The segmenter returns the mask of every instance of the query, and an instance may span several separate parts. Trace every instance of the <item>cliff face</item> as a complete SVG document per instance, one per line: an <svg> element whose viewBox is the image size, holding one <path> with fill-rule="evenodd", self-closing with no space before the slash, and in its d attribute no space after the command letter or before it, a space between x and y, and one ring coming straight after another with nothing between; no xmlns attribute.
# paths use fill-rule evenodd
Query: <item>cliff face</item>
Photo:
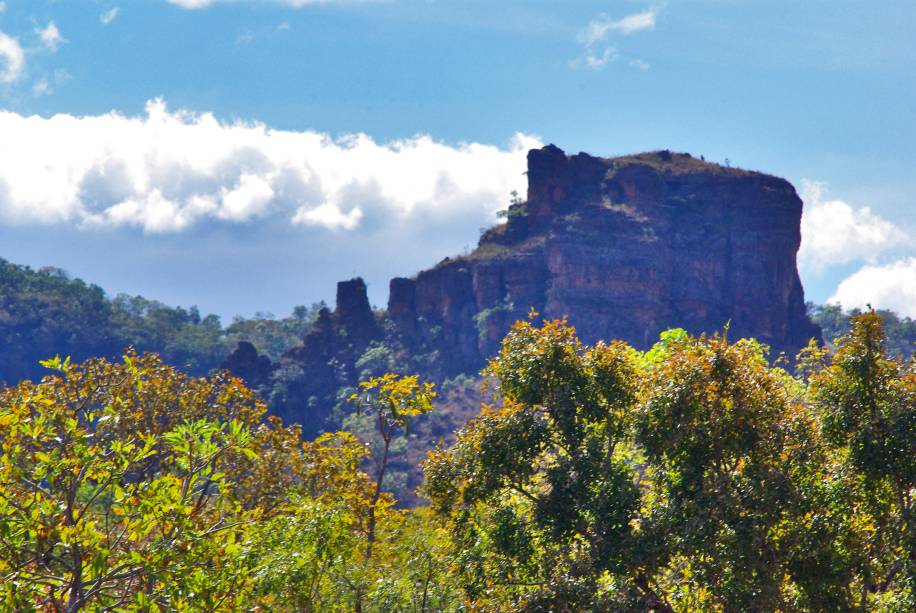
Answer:
<svg viewBox="0 0 916 613"><path fill-rule="evenodd" d="M339 284L337 309L326 317L320 335L318 330L285 360L302 365L307 388L331 389L321 381L333 374L337 384L355 384L360 353L373 342L400 346L405 353L425 356L416 366L433 378L477 371L494 351L513 322L526 317L532 308L546 318L568 317L584 341L622 339L641 349L651 345L665 328L682 327L693 333L719 331L730 321L730 337L752 336L770 345L775 353L795 354L811 337L820 337L820 330L807 319L795 257L800 244L801 201L788 181L763 174L725 167L666 151L608 159L582 154L568 156L554 145L528 152L528 202L514 204L508 211L508 222L486 231L474 253L445 261L411 279L392 279L387 314L374 319L360 279Z"/></svg>
<svg viewBox="0 0 916 613"><path fill-rule="evenodd" d="M647 347L663 329L678 325L693 333L719 331L729 321L731 336L754 336L777 351L793 354L820 331L807 320L795 258L800 242L801 201L790 183L777 177L709 164L686 155L660 152L607 160L582 154L568 157L554 145L528 153L528 202L510 215L508 223L485 234L477 250L465 258L447 261L416 276L415 311L427 326L442 326L442 341L455 351L457 361L488 356L511 324L533 308L549 319L567 316L585 341L620 338L638 347Z"/></svg>

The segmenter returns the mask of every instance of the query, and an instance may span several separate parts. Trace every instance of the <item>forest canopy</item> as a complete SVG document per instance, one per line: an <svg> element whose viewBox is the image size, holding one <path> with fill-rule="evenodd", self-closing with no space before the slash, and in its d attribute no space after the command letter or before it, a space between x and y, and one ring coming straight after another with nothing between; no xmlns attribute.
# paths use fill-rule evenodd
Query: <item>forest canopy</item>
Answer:
<svg viewBox="0 0 916 613"><path fill-rule="evenodd" d="M70 278L66 272L57 268L43 268L37 271L0 260L0 382L14 383L25 378L40 378L43 373L38 361L54 355L70 356L75 360L97 357L117 358L128 348L159 353L168 364L193 374L207 374L220 366L239 341L252 341L260 352L274 359L298 343L311 326L321 305L295 307L290 317L278 319L269 314L261 314L251 319L237 318L225 328L217 315L202 315L197 308L171 307L155 300L121 294L111 298L98 286Z"/></svg>
<svg viewBox="0 0 916 613"><path fill-rule="evenodd" d="M390 441L436 402L431 387L414 378L391 375L367 381L355 398L386 444L368 446L349 433L333 433L303 443L298 429L265 416L265 405L241 381L225 374L196 379L178 372L153 355L128 354L117 360L46 360L52 374L39 383L25 382L0 390L0 602L4 610L575 611L909 611L916 607L916 525L912 514L916 485L916 363L889 358L880 316L865 312L830 352L813 342L799 357L796 373L768 364L765 347L752 340L667 331L652 349L642 353L620 342L586 347L565 322L517 323L485 371L492 399L459 433L454 444L431 451L425 463L427 506L402 511L382 486Z"/></svg>

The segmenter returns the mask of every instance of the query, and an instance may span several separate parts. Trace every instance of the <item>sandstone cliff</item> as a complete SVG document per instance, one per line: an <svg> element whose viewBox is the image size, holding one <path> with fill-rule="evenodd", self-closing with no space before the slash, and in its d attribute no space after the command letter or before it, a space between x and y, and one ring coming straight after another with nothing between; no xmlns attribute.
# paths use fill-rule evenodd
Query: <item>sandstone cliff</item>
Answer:
<svg viewBox="0 0 916 613"><path fill-rule="evenodd" d="M387 313L372 314L361 279L340 283L336 311L324 313L316 330L282 361L297 370L284 387L281 413L319 428L344 389L355 384L367 365L415 370L435 379L479 370L511 325L534 309L545 318L568 317L584 341L622 339L642 349L653 343L665 328L682 327L693 333L720 331L728 321L731 337L752 336L791 356L820 331L807 318L795 257L800 244L801 202L790 182L765 174L711 164L691 156L664 151L607 159L580 153L570 157L553 145L528 152L528 201L515 203L507 212L507 222L486 231L474 253L444 261L412 278L392 279Z"/></svg>
<svg viewBox="0 0 916 613"><path fill-rule="evenodd" d="M722 167L682 154L659 152L604 160L584 154L567 157L559 148L551 146L528 153L528 202L510 213L508 223L486 232L474 254L449 261L416 276L414 311L427 327L442 326L441 340L461 362L491 354L510 324L534 308L547 318L568 317L585 341L620 338L640 348L652 343L663 329L677 325L695 333L719 330L729 321L732 336L754 336L779 352L793 353L820 331L808 321L795 258L800 242L801 201L788 181L759 173ZM391 310L408 310L392 293Z"/></svg>

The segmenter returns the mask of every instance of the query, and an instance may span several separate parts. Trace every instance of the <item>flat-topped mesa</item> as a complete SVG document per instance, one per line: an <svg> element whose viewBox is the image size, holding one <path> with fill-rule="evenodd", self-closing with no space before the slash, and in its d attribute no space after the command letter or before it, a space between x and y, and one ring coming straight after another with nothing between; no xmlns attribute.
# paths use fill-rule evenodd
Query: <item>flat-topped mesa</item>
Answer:
<svg viewBox="0 0 916 613"><path fill-rule="evenodd" d="M568 317L585 341L623 339L638 347L647 347L668 327L683 327L694 333L719 331L729 322L731 336L754 336L777 351L793 354L820 331L808 321L795 259L800 242L801 201L789 182L766 174L716 165L686 154L662 151L605 159L582 153L570 157L554 145L528 152L528 201L510 206L507 224L486 231L477 250L468 256L448 260L417 276L416 312L449 348L445 358L457 360L455 367L467 367L475 350L480 362L493 352L513 321L523 318L532 306L547 318Z"/></svg>
<svg viewBox="0 0 916 613"><path fill-rule="evenodd" d="M791 186L783 180L760 173L723 166L695 158L688 153L675 153L665 150L611 158L598 158L585 153L568 156L554 144L528 152L528 182L527 201L524 206L525 215L509 215L511 230L496 228L484 235L484 242L495 237L497 242L507 244L506 234L516 240L549 231L554 220L596 203L621 203L629 201L657 199L664 196L664 184L667 178L678 176L704 175L711 180L726 178L763 177Z"/></svg>
<svg viewBox="0 0 916 613"><path fill-rule="evenodd" d="M543 148L529 151L527 158L529 183L527 195L527 208L528 228L531 233L547 230L550 224L556 217L570 213L577 204L584 201L600 199L599 188L607 170L603 160L582 153L570 158L560 149L552 144Z"/></svg>
<svg viewBox="0 0 916 613"><path fill-rule="evenodd" d="M335 313L324 312L301 346L287 353L279 377L300 370L302 375L289 382L281 413L304 423L309 433L323 427L342 390L355 385L384 345L398 355L417 358L409 365L426 378L440 379L479 370L515 321L525 319L532 307L546 320L567 317L585 343L621 339L641 349L650 346L666 328L681 327L694 334L719 331L728 323L731 338L753 337L792 357L811 337L820 338L820 330L807 319L795 257L800 244L801 201L788 181L765 174L716 165L686 154L662 151L605 159L581 153L569 157L553 145L529 152L527 202L514 202L507 212L507 222L485 231L474 253L446 259L412 279L397 278L391 281L386 324L377 325L361 278L339 283Z"/></svg>

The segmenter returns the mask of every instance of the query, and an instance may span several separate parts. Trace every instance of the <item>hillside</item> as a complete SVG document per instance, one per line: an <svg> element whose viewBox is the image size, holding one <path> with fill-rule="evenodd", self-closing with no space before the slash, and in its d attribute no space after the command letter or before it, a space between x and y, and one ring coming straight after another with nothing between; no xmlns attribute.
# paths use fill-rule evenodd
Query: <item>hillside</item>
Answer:
<svg viewBox="0 0 916 613"><path fill-rule="evenodd" d="M70 356L74 361L92 357L117 357L130 345L140 351L158 352L170 364L194 375L203 375L220 366L240 340L254 341L262 352L275 359L298 342L311 325L319 307L297 307L292 317L281 319L266 318L238 319L225 328L216 315L202 316L194 306L188 309L169 306L137 296L120 295L110 298L100 286L71 278L62 270L55 268L36 270L0 259L0 382L15 383L22 379L38 380L48 373L38 361L57 355Z"/></svg>

